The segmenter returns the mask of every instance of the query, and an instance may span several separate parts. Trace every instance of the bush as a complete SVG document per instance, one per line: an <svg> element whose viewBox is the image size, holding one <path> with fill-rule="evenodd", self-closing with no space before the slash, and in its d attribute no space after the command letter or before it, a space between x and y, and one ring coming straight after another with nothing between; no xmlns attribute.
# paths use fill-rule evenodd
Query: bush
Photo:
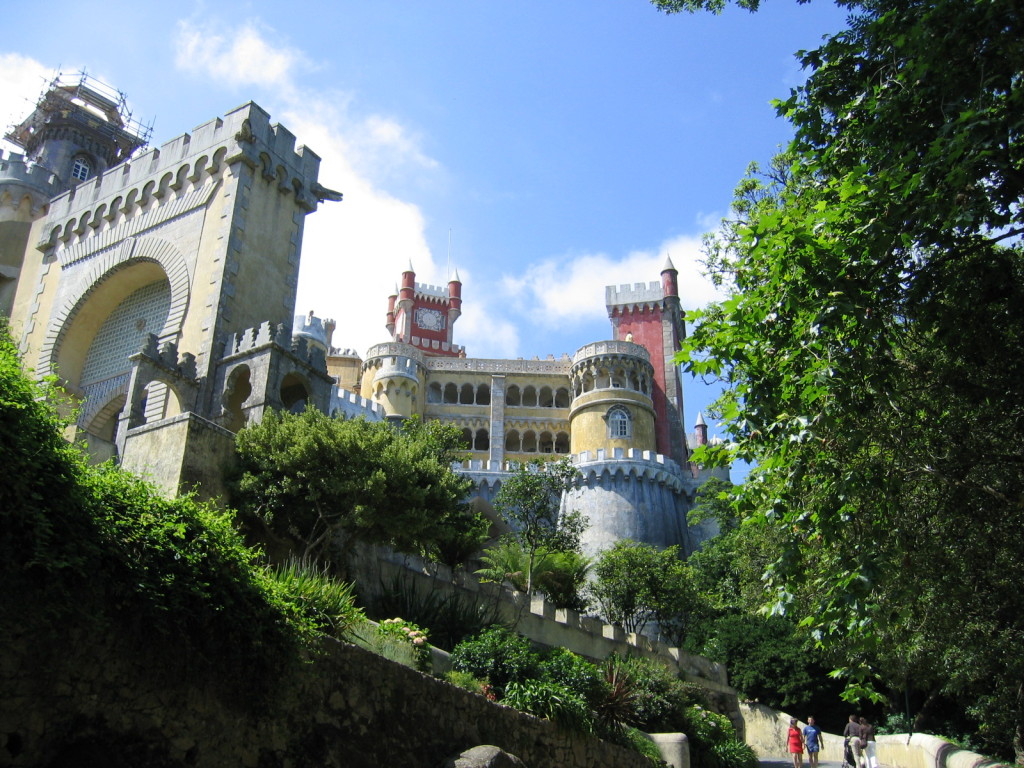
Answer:
<svg viewBox="0 0 1024 768"><path fill-rule="evenodd" d="M424 671L429 671L431 667L431 661L430 646L427 632L412 622L408 622L401 618L391 618L379 623L376 630L379 637L391 641L395 644L406 647L410 650L414 668Z"/></svg>
<svg viewBox="0 0 1024 768"><path fill-rule="evenodd" d="M545 678L568 689L585 701L590 708L596 708L604 698L606 687L601 670L595 665L576 654L564 648L552 648L542 657L542 672Z"/></svg>
<svg viewBox="0 0 1024 768"><path fill-rule="evenodd" d="M699 687L681 681L669 672L661 663L645 658L613 655L608 658L606 676L608 680L621 680L629 692L629 716L624 718L619 714L620 721L635 725L647 732L665 732L686 731L686 710L697 702L703 702L703 693Z"/></svg>
<svg viewBox="0 0 1024 768"><path fill-rule="evenodd" d="M469 673L479 678L485 679L492 685L499 696L503 695L508 684L541 677L540 655L533 650L528 640L502 627L496 626L486 630L476 637L462 642L453 649L451 659L453 669Z"/></svg>
<svg viewBox="0 0 1024 768"><path fill-rule="evenodd" d="M568 729L586 733L593 732L594 724L592 711L582 697L564 686L550 680L534 679L527 679L520 682L512 682L507 685L502 703L527 713L550 720Z"/></svg>
<svg viewBox="0 0 1024 768"><path fill-rule="evenodd" d="M753 749L745 743L734 738L732 738L713 746L712 751L716 757L721 768L757 768L760 763L759 759Z"/></svg>
<svg viewBox="0 0 1024 768"><path fill-rule="evenodd" d="M432 645L450 651L465 638L477 635L488 627L499 623L500 615L496 604L474 596L462 595L452 592L443 595L441 590L417 588L416 583L408 576L396 575L389 584L383 582L378 596L365 600L366 613L373 619L379 621L391 616L401 616L429 630Z"/></svg>

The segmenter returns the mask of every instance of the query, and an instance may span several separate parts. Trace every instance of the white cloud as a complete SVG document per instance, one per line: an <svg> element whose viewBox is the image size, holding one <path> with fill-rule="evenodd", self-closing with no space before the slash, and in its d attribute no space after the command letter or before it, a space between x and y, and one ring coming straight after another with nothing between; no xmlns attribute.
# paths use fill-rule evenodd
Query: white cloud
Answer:
<svg viewBox="0 0 1024 768"><path fill-rule="evenodd" d="M681 300L687 309L703 306L718 296L710 281L701 276L700 238L690 236L679 236L663 243L654 250L636 250L619 259L602 253L559 256L530 266L520 273L503 277L503 288L510 300L516 303L519 309L536 310L540 316L561 322L588 322L606 316L603 300L605 286L657 281L668 257L682 277L680 288Z"/></svg>
<svg viewBox="0 0 1024 768"><path fill-rule="evenodd" d="M52 70L30 58L13 53L0 55L0 129L5 135L9 127L19 122L29 114L52 74ZM7 151L24 152L21 148L4 141L0 144Z"/></svg>
<svg viewBox="0 0 1024 768"><path fill-rule="evenodd" d="M176 66L183 71L206 75L216 82L236 87L257 85L265 88L291 89L295 80L295 70L310 66L302 51L285 46L274 47L263 34L270 31L252 19L229 35L213 33L214 25L198 26L189 20L179 21L176 39Z"/></svg>
<svg viewBox="0 0 1024 768"><path fill-rule="evenodd" d="M363 353L373 344L386 340L385 318L387 297L411 261L419 282L436 283L446 282L426 244L424 215L417 205L394 197L383 186L391 174L440 174L440 165L421 150L417 135L394 117L360 112L356 96L340 91L313 91L303 87L299 72L312 66L302 51L272 43L273 30L252 21L233 34L216 33L215 28L180 22L178 67L214 83L255 86L264 91L274 120L282 123L321 158L319 182L344 194L343 202L327 202L306 219L296 311L336 319L335 344Z"/></svg>

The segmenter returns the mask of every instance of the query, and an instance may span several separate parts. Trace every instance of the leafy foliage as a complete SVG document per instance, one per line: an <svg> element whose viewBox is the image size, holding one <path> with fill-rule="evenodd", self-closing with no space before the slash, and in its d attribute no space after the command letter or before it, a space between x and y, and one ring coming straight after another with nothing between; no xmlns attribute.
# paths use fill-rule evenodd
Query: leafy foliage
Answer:
<svg viewBox="0 0 1024 768"><path fill-rule="evenodd" d="M541 662L539 655L525 638L502 627L497 626L488 629L476 637L463 641L451 653L451 663L454 670L469 673L475 677L487 680L499 696L503 695L507 686L511 683L540 677Z"/></svg>
<svg viewBox="0 0 1024 768"><path fill-rule="evenodd" d="M388 423L333 419L311 408L300 414L267 413L260 423L241 429L236 438L239 472L233 499L244 513L262 522L275 536L294 542L304 557L335 558L343 571L350 548L360 542L392 545L395 549L436 557L466 550L473 539L478 545L486 535L486 522L464 505L472 482L452 469L452 461L461 455L461 435L453 428L434 421L407 420L399 430Z"/></svg>
<svg viewBox="0 0 1024 768"><path fill-rule="evenodd" d="M494 500L494 507L514 531L505 538L520 546L526 555L525 591L532 594L534 587L534 575L539 555L543 553L579 553L581 536L588 523L578 511L560 512L562 496L580 476L568 458L553 462L534 461L519 466L503 483Z"/></svg>
<svg viewBox="0 0 1024 768"><path fill-rule="evenodd" d="M528 679L521 682L512 682L507 686L502 702L519 710L551 720L569 729L585 733L593 731L592 713L584 700L564 686L552 681L541 679Z"/></svg>
<svg viewBox="0 0 1024 768"><path fill-rule="evenodd" d="M211 680L224 697L251 707L264 703L279 673L316 647L323 635L337 636L358 616L348 597L348 587L297 570L269 571L243 542L232 515L187 498L164 499L152 486L110 465L89 468L78 448L64 441L58 430L64 425L54 405L60 395L48 384L36 385L21 373L13 344L4 328L0 334L0 445L4 466L12 475L0 491L3 588L0 592L0 628L28 627L45 634L71 631L119 633L133 653L150 661L154 676Z"/></svg>
<svg viewBox="0 0 1024 768"><path fill-rule="evenodd" d="M500 612L495 602L490 602L480 597L433 589L417 588L416 582L411 577L399 575L386 584L382 583L378 594L370 599L362 598L368 617L379 621L389 617L401 616L429 630L432 645L450 651L466 637L478 634L488 627L500 623Z"/></svg>
<svg viewBox="0 0 1024 768"><path fill-rule="evenodd" d="M538 548L534 555L531 578L526 577L531 565L529 555L522 543L513 538L507 537L485 550L480 559L484 567L475 571L482 581L498 583L508 582L519 591L527 591L530 581L557 607L583 612L588 608L588 602L582 592L591 566L591 560L579 552L554 550L543 547Z"/></svg>
<svg viewBox="0 0 1024 768"><path fill-rule="evenodd" d="M594 568L596 579L590 590L608 620L629 632L639 632L652 620L657 620L664 630L673 630L674 641L685 632L687 614L692 610L696 600L688 570L679 556L678 547L673 546L660 551L653 546L628 540L620 540L611 548L602 552Z"/></svg>
<svg viewBox="0 0 1024 768"><path fill-rule="evenodd" d="M1008 0L974 3L946 0L846 2L853 12L849 27L799 57L811 75L777 108L796 130L795 141L763 177L754 172L739 188L733 217L708 242L709 264L734 295L700 314L680 360L695 374L722 377L730 388L717 407L732 439L723 451L758 465L735 500L741 520L775 530L781 544L766 576L776 611L794 616L833 654L854 698L881 697L890 683L914 701L923 722L943 700L959 702L959 715L998 755L1024 757L1024 657L1001 650L1024 645L1024 594L1010 585L1024 582L1024 476L1021 472L1024 372L1018 345L1024 333L1024 154L1020 151L1024 58L1018 5ZM717 1L658 2L668 10L722 7ZM694 458L712 462L714 448Z"/></svg>

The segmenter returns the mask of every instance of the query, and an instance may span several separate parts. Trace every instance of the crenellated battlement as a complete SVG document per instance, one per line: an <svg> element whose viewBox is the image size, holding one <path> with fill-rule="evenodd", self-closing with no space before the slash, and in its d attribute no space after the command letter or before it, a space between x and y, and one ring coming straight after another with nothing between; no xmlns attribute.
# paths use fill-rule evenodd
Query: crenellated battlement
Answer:
<svg viewBox="0 0 1024 768"><path fill-rule="evenodd" d="M334 387L332 391L329 412L331 416L342 415L346 418L365 418L370 421L382 421L386 416L384 408L378 403L361 396L349 390L338 387Z"/></svg>
<svg viewBox="0 0 1024 768"><path fill-rule="evenodd" d="M54 173L44 167L27 160L23 154L14 152L4 152L0 149L0 184L13 183L19 183L30 187L49 199L60 192L62 187L60 180Z"/></svg>
<svg viewBox="0 0 1024 768"><path fill-rule="evenodd" d="M570 456L572 462L582 475L576 486L600 485L605 477L627 477L652 482L669 487L675 493L685 493L693 480L672 458L652 451L643 451L635 449L614 448L611 452L601 448L594 451L584 451ZM518 469L519 463L514 461L494 461L482 459L466 459L455 463L453 467L472 477L479 483L491 485Z"/></svg>
<svg viewBox="0 0 1024 768"><path fill-rule="evenodd" d="M142 347L137 354L138 357L146 358L150 363L177 377L193 382L197 380L197 369L195 356L191 353L183 353L179 358L178 345L171 341L165 341L161 344L157 335L151 333L146 336Z"/></svg>
<svg viewBox="0 0 1024 768"><path fill-rule="evenodd" d="M226 338L222 359L227 360L236 356L251 354L266 347L276 346L317 371L326 372L326 357L322 348L309 346L306 337L293 338L291 330L287 324L265 321L258 327L245 329L239 333L231 334Z"/></svg>
<svg viewBox="0 0 1024 768"><path fill-rule="evenodd" d="M438 351L453 352L457 354L464 353L466 347L432 339L427 339L413 336L410 343L420 349L426 349Z"/></svg>
<svg viewBox="0 0 1024 768"><path fill-rule="evenodd" d="M414 289L416 298L435 299L445 301L449 298L447 286L437 286L430 284L426 284L414 282Z"/></svg>
<svg viewBox="0 0 1024 768"><path fill-rule="evenodd" d="M275 182L280 193L294 196L295 204L307 212L315 210L319 200L338 197L317 183L320 158L306 147L295 148L295 136L282 126L270 123L269 115L257 105L251 102L199 126L193 132L180 135L157 148L151 148L58 196L51 202L46 237L67 239L73 234L88 235L94 229L122 214L129 214L152 201L176 197L183 192L204 184L207 179L223 173L226 166L241 162L258 171L262 179Z"/></svg>
<svg viewBox="0 0 1024 768"><path fill-rule="evenodd" d="M426 365L429 371L467 372L547 374L565 376L569 374L572 360L565 354L558 360L550 355L544 361L537 358L531 360L519 359L514 360L502 359L467 358L427 358Z"/></svg>
<svg viewBox="0 0 1024 768"><path fill-rule="evenodd" d="M627 284L606 287L606 305L610 311L614 306L642 305L660 302L665 298L664 289L661 283L657 281L646 283L636 283L631 286Z"/></svg>

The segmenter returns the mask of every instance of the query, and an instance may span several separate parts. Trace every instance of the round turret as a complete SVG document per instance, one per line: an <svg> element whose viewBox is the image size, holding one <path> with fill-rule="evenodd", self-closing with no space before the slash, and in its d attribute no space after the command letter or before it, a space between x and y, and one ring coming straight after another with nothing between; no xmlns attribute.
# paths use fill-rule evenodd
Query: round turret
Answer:
<svg viewBox="0 0 1024 768"><path fill-rule="evenodd" d="M570 409L571 453L605 449L611 455L615 448L654 451L656 446L655 413L652 398L654 373L647 350L641 345L626 341L603 341L584 346L574 355L570 372L573 398Z"/></svg>
<svg viewBox="0 0 1024 768"><path fill-rule="evenodd" d="M366 358L362 365L360 395L381 406L387 419L402 420L422 413L422 399L420 395L426 375L426 369L420 352L410 345L397 342L377 344L368 350Z"/></svg>
<svg viewBox="0 0 1024 768"><path fill-rule="evenodd" d="M326 356L329 352L330 346L328 323L333 331L333 320L325 321L317 317L310 311L307 315L299 314L293 317L292 339L303 338L307 339L307 348L317 348L323 351Z"/></svg>

